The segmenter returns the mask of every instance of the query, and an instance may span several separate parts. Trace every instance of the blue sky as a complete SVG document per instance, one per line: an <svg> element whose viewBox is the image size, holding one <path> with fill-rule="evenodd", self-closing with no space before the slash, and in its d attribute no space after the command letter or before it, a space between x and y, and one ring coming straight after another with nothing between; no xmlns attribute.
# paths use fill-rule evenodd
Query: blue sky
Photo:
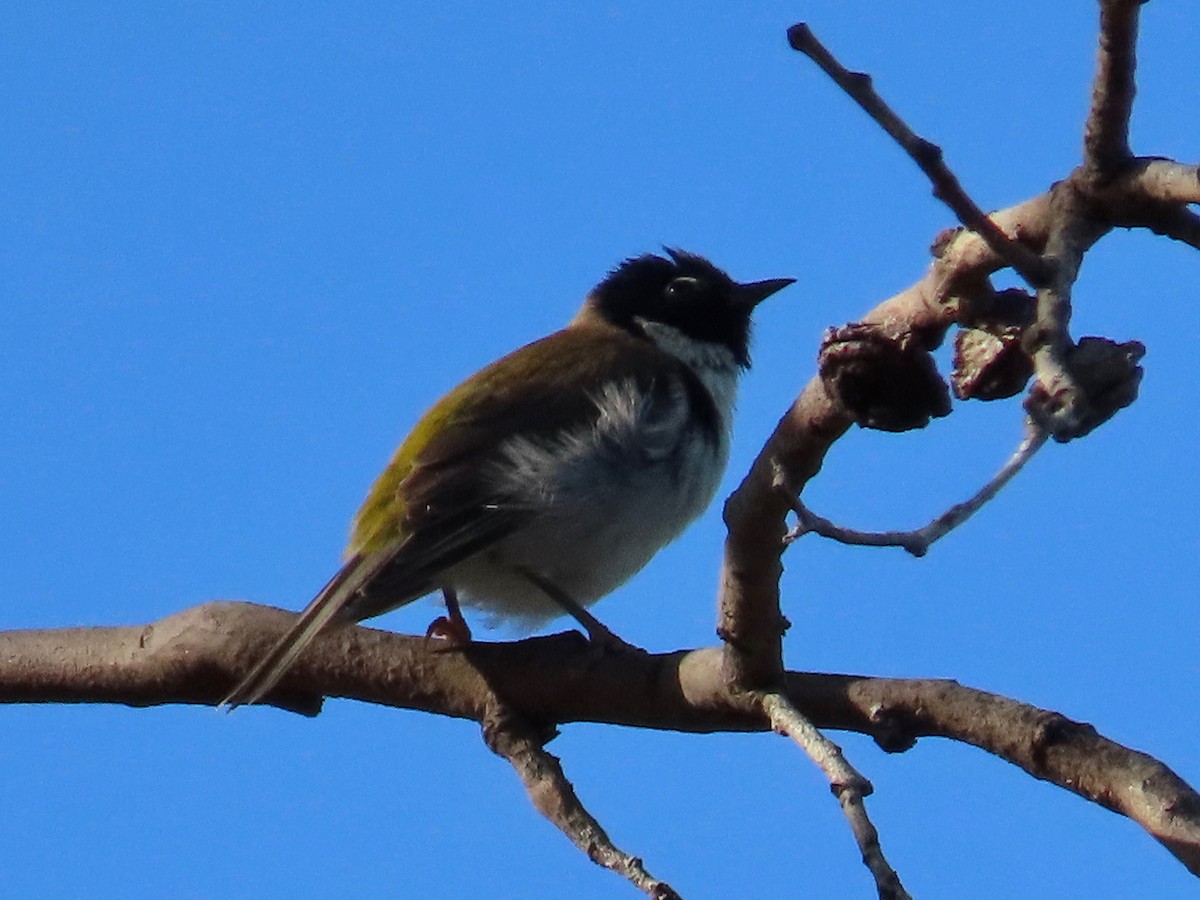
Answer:
<svg viewBox="0 0 1200 900"><path fill-rule="evenodd" d="M706 254L741 279L794 275L798 283L760 310L754 368L744 384L727 492L812 369L821 330L851 319L922 274L931 238L952 220L898 149L783 39L786 26L804 18L849 66L871 70L881 91L947 158L982 207L1003 207L1043 190L1077 160L1094 48L1095 4L849 3L511 5L502 13L467 4L9 3L0 32L0 279L0 384L0 628L142 623L210 598L235 598L299 608L336 566L351 514L391 450L428 403L487 360L565 323L586 291L618 259L669 243ZM1197 426L1186 399L1195 383L1197 253L1142 234L1118 233L1089 255L1077 291L1076 331L1147 343L1142 398L1084 442L1047 448L992 506L923 559L807 539L788 554L784 586L792 668L950 678L1056 709L1165 761L1198 783ZM271 710L12 707L3 710L1 860L9 896L157 897L636 896L614 876L592 866L530 808L514 775L484 748L473 725L336 701L314 722ZM687 896L872 896L846 827L816 769L783 740L767 736L684 736L572 725L550 746L614 839ZM878 790L869 803L891 859L916 897L1191 896L1195 881L1136 826L971 749L933 740L891 758L858 736L836 736ZM860 528L916 526L975 490L1020 440L1021 410L1013 403L965 406L924 432L895 436L855 431L836 447L807 497L817 511ZM721 528L716 509L596 612L620 635L657 651L711 643ZM1136 151L1197 159L1196 10L1182 0L1147 5L1133 140ZM436 610L421 602L380 624L420 632Z"/></svg>

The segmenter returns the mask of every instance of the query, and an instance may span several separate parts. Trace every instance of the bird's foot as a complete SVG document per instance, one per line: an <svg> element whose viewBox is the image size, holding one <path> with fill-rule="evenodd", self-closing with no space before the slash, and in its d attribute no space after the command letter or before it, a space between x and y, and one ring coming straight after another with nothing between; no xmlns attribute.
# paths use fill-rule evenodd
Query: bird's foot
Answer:
<svg viewBox="0 0 1200 900"><path fill-rule="evenodd" d="M428 626L425 636L427 646L434 641L433 650L440 652L461 649L472 643L472 634L466 622L462 617L440 616Z"/></svg>
<svg viewBox="0 0 1200 900"><path fill-rule="evenodd" d="M603 654L638 653L647 653L643 649L627 642L620 638L578 602L549 579L531 568L518 568L518 572L523 575L559 606L565 612L571 615L585 630L591 645Z"/></svg>
<svg viewBox="0 0 1200 900"><path fill-rule="evenodd" d="M589 643L593 649L603 655L613 655L631 653L644 654L648 652L642 648L625 641L584 608L579 608L571 612L577 621L586 631Z"/></svg>
<svg viewBox="0 0 1200 900"><path fill-rule="evenodd" d="M602 655L614 655L631 653L644 654L648 651L625 640L593 618L591 625L584 623L590 645Z"/></svg>
<svg viewBox="0 0 1200 900"><path fill-rule="evenodd" d="M469 627L462 614L456 591L448 586L442 589L448 615L438 617L428 627L426 633L426 646L432 640L437 640L438 644L434 649L439 652L464 648L472 642L472 635Z"/></svg>

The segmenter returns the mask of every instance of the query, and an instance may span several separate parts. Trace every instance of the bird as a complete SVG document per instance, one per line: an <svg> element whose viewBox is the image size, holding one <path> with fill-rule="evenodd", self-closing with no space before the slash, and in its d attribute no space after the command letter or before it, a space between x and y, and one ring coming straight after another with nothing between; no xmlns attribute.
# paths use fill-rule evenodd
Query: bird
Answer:
<svg viewBox="0 0 1200 900"><path fill-rule="evenodd" d="M739 283L701 255L664 246L664 255L645 254L623 260L592 289L568 326L511 352L468 378L428 409L379 475L354 519L344 564L221 704L227 709L263 700L317 635L328 627L378 616L440 589L448 611L426 632L456 646L471 641L461 604L533 628L565 613L578 620L595 646L629 648L586 608L631 578L706 509L716 492L728 459L732 418L740 376L750 366L751 314L760 302L794 282L790 277Z"/></svg>

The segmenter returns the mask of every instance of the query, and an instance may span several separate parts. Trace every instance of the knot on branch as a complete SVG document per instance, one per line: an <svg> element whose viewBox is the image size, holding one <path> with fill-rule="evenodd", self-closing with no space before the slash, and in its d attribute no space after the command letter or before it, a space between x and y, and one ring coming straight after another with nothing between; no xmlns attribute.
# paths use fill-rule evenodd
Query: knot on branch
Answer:
<svg viewBox="0 0 1200 900"><path fill-rule="evenodd" d="M938 373L932 357L922 342L912 332L895 338L872 325L854 323L825 331L819 356L819 374L828 390L859 426L892 432L899 432L925 427L932 418L948 415L951 409L947 385Z"/></svg>
<svg viewBox="0 0 1200 900"><path fill-rule="evenodd" d="M1073 720L1059 713L1051 711L1042 711L1030 736L1029 746L1031 759L1038 767L1045 767L1051 752L1080 739L1093 739L1098 735L1093 725Z"/></svg>
<svg viewBox="0 0 1200 900"><path fill-rule="evenodd" d="M1024 330L1034 321L1036 300L1027 292L1014 288L995 294L987 305L968 325L959 329L955 341L955 352L951 379L955 396L961 399L996 400L1014 396L1023 390L1034 372L1034 363L1022 342Z"/></svg>
<svg viewBox="0 0 1200 900"><path fill-rule="evenodd" d="M535 723L513 711L496 698L485 707L485 713L480 724L484 744L496 755L512 761L523 754L527 755L531 750L540 750L558 735L557 727L546 723Z"/></svg>
<svg viewBox="0 0 1200 900"><path fill-rule="evenodd" d="M1039 380L1023 404L1036 423L1047 430L1056 441L1063 443L1090 433L1136 399L1143 372L1139 362L1145 353L1145 346L1136 340L1120 343L1101 337L1084 337L1068 351L1064 362L1069 381L1066 386L1048 387Z"/></svg>
<svg viewBox="0 0 1200 900"><path fill-rule="evenodd" d="M869 718L873 728L871 735L878 747L885 753L902 753L911 749L917 744L918 735L913 723L902 716L895 715L889 707L881 703L869 708Z"/></svg>

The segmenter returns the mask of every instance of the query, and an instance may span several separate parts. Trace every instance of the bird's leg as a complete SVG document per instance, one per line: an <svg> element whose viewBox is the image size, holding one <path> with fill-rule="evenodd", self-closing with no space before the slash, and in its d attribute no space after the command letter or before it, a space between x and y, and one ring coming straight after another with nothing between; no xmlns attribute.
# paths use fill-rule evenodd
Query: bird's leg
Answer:
<svg viewBox="0 0 1200 900"><path fill-rule="evenodd" d="M430 624L426 632L426 641L437 638L442 644L442 649L456 649L470 644L472 639L470 628L462 614L456 593L453 588L445 585L442 589L448 615L439 617Z"/></svg>
<svg viewBox="0 0 1200 900"><path fill-rule="evenodd" d="M528 567L520 567L516 570L530 581L548 597L576 620L586 631L590 642L601 649L616 652L638 651L641 649L624 641L601 622L582 605L551 581Z"/></svg>

